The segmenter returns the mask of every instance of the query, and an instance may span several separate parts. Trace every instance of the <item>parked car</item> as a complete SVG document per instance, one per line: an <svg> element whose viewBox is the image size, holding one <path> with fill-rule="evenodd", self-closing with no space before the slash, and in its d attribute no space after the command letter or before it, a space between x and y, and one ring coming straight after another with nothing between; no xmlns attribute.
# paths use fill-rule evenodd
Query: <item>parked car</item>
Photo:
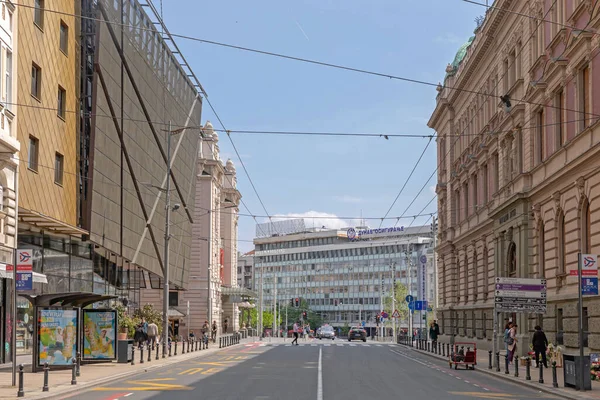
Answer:
<svg viewBox="0 0 600 400"><path fill-rule="evenodd" d="M365 343L367 339L367 335L366 330L361 327L354 327L350 329L348 336L348 341L357 340L361 340Z"/></svg>
<svg viewBox="0 0 600 400"><path fill-rule="evenodd" d="M317 333L317 337L320 339L330 339L334 340L335 338L335 331L332 326L327 325L318 329Z"/></svg>

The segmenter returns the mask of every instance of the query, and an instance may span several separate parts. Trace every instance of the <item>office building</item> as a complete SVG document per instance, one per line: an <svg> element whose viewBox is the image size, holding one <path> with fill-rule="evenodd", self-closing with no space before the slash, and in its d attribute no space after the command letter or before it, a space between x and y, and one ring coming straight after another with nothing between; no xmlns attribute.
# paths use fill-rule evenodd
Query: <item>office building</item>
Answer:
<svg viewBox="0 0 600 400"><path fill-rule="evenodd" d="M241 252L238 256L237 267L237 282L239 287L255 291L254 262L254 251L251 251L242 255Z"/></svg>

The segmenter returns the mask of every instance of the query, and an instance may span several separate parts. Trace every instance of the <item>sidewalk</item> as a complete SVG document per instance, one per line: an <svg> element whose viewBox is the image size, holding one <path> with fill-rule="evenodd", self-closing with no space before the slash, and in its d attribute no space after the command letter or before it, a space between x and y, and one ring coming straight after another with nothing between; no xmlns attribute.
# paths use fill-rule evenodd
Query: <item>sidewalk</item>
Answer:
<svg viewBox="0 0 600 400"><path fill-rule="evenodd" d="M500 372L497 372L495 367L489 370L489 355L488 351L479 351L477 355L477 365L475 370L479 372L488 374L536 389L568 399L600 399L600 382L596 381L592 381L592 390L583 392L578 391L573 388L564 387L563 368L556 368L557 376L558 388L553 388L552 373L552 368L542 370L544 383L539 383L539 370L535 366L535 362L532 362L531 371L531 380L526 380L526 367L519 364L518 371L519 376L515 378L515 365L513 361L509 368L509 374L505 374L505 353L501 351L500 358ZM412 347L414 351L439 359L448 360L447 356L445 357ZM446 342L442 344L446 347ZM404 347L408 347L407 346L400 344ZM459 366L460 369L465 367Z"/></svg>
<svg viewBox="0 0 600 400"><path fill-rule="evenodd" d="M38 399L49 398L60 395L64 395L119 379L195 358L203 357L214 354L222 350L258 341L258 338L240 339L240 344L219 349L219 342L210 344L208 349L194 351L189 353L181 354L181 343L178 344L178 355L162 359L162 348L160 352L160 360L155 360L155 350L152 354L151 361L147 362L147 352L144 350L144 363L140 365L140 353L136 347L135 354L135 365L127 364L112 363L89 365L82 365L80 375L77 379L77 385L71 385L72 370L49 371L49 392L42 392L44 372L31 373L31 368L24 368L24 390L26 399ZM17 377L17 387L12 387L12 377L10 369L2 369L0 373L0 399L16 399L18 388L18 374ZM174 354L174 346L171 353Z"/></svg>

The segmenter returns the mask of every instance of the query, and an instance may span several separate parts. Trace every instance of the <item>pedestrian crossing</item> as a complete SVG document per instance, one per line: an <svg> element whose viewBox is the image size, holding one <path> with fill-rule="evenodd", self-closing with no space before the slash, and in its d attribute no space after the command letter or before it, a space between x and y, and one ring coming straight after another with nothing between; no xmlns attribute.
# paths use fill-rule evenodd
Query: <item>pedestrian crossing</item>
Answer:
<svg viewBox="0 0 600 400"><path fill-rule="evenodd" d="M328 343L324 342L310 343L305 343L299 342L297 347L316 347L320 346L325 347L380 347L389 346L389 344L373 343L365 343L343 342ZM290 343L260 343L258 347L291 347L294 346Z"/></svg>

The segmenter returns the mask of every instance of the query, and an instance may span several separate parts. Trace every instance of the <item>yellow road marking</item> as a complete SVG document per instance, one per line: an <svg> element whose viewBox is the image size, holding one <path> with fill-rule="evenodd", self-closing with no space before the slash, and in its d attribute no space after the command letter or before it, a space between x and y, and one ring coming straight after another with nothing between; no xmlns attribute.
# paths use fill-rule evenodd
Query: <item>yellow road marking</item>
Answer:
<svg viewBox="0 0 600 400"><path fill-rule="evenodd" d="M214 366L227 367L232 365L230 364L229 365L225 362L195 362L195 364L200 365L210 365ZM231 363L232 362L228 362L229 363Z"/></svg>
<svg viewBox="0 0 600 400"><path fill-rule="evenodd" d="M176 380L173 378L160 378L156 379L142 381L126 381L127 384L139 385L138 386L113 388L109 387L101 387L93 388L94 391L159 391L182 390L190 390L194 389L188 386L175 384L161 383L156 381L171 381Z"/></svg>
<svg viewBox="0 0 600 400"><path fill-rule="evenodd" d="M202 375L209 375L214 373L219 372L223 369L220 368L210 368L205 371L202 372Z"/></svg>
<svg viewBox="0 0 600 400"><path fill-rule="evenodd" d="M189 369L179 373L179 375L192 375L200 372L204 370L204 368L193 368Z"/></svg>
<svg viewBox="0 0 600 400"><path fill-rule="evenodd" d="M500 393L478 392L449 392L449 394L460 396L469 397L473 397L483 399L497 399L514 398L516 395L509 393ZM523 396L519 395L519 398L524 398ZM534 398L533 396L529 398Z"/></svg>

